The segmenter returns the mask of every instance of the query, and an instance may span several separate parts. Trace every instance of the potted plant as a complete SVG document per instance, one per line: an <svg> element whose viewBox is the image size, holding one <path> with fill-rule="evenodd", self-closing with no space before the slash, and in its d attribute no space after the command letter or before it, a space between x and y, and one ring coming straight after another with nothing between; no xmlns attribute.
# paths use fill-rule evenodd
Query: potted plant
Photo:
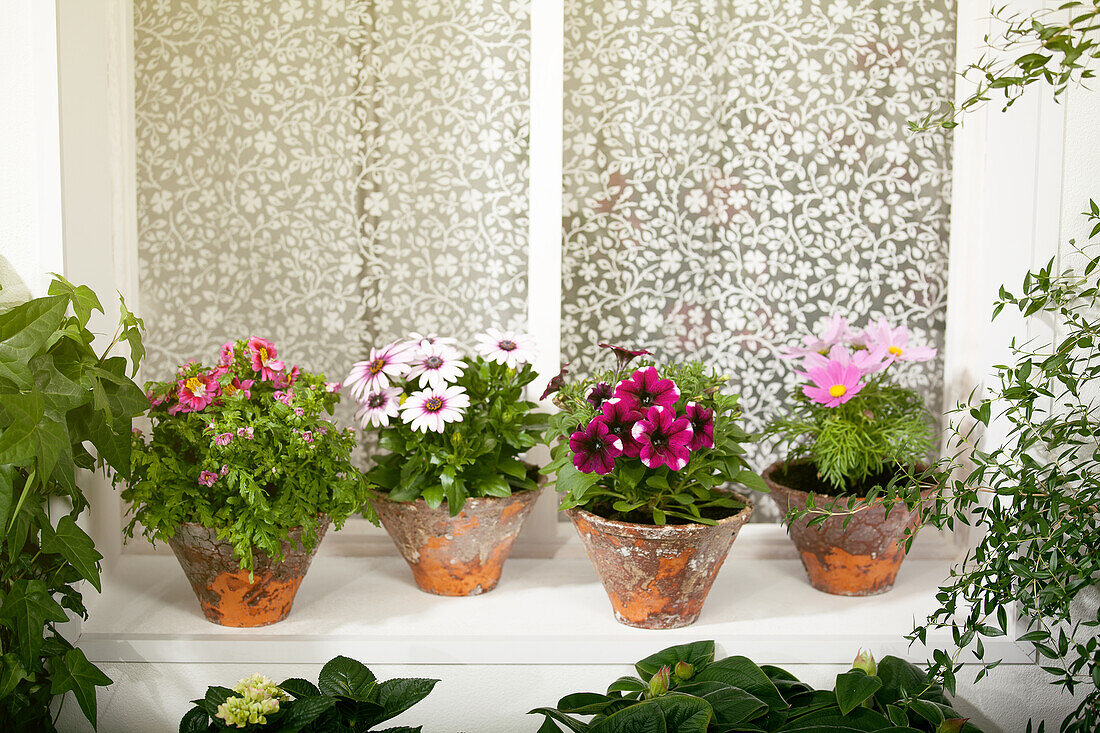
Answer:
<svg viewBox="0 0 1100 733"><path fill-rule="evenodd" d="M519 458L534 445L545 426L544 416L531 412L536 404L524 398L524 389L536 376L530 363L536 354L534 340L527 335L493 329L477 336L476 355L460 352L455 339L415 335L370 351L367 359L354 364L346 383L359 404L357 416L363 428L376 434L383 453L366 475L377 488L370 500L421 590L441 595L468 596L494 589L513 544L540 493L538 469Z"/></svg>
<svg viewBox="0 0 1100 733"><path fill-rule="evenodd" d="M636 731L691 733L731 733L735 731L889 731L893 733L979 733L979 729L953 710L941 686L931 683L919 667L891 655L877 663L869 652L859 652L850 669L837 675L834 690L816 690L785 669L770 665L758 665L744 656L731 656L715 661L715 642L701 641L670 647L636 663L637 676L623 676L611 684L606 693L580 692L564 696L555 708L538 708L528 713L545 716L540 733L564 731L602 733L630 733Z"/></svg>
<svg viewBox="0 0 1100 733"><path fill-rule="evenodd" d="M131 538L138 524L149 540L166 540L178 558L208 620L226 626L263 626L284 619L330 521L339 529L347 518L365 505L368 491L361 473L350 460L355 440L352 431L339 429L325 417L339 400L339 384L326 382L324 376L286 367L272 342L255 336L223 345L218 363L212 368L191 360L172 379L147 385L151 434L133 433L132 476L122 491L132 518L125 531Z"/></svg>
<svg viewBox="0 0 1100 733"><path fill-rule="evenodd" d="M317 685L301 678L291 678L277 685L271 679L259 674L240 680L231 688L209 686L204 698L192 701L195 706L181 719L179 733L207 733L242 729L256 733L317 733L339 731L366 732L409 709L429 695L439 680L433 679L395 679L379 682L371 671L359 661L338 655L325 664L319 674ZM420 733L421 726L386 728L385 733Z"/></svg>
<svg viewBox="0 0 1100 733"><path fill-rule="evenodd" d="M696 361L658 369L652 362L642 361L632 370L629 362L648 353L600 344L616 354L617 365L590 378L567 384L560 374L547 389L562 411L552 417L547 439L555 442L548 471L556 471L556 489L564 495L560 507L569 515L608 594L617 621L642 628L676 628L696 621L714 580L739 530L752 513L752 501L725 486L735 483L762 490L765 484L745 464L743 444L751 439L738 425L738 396L720 391L727 380Z"/></svg>
<svg viewBox="0 0 1100 733"><path fill-rule="evenodd" d="M813 587L832 594L860 596L886 592L892 587L908 546L921 521L921 507L900 501L897 494L917 485L927 498L934 490L927 463L934 436L933 421L919 394L892 381L895 366L905 362L926 361L936 354L932 347L910 345L907 327L893 327L883 318L869 325L861 332L853 332L840 314L833 314L821 336L806 336L802 345L783 354L787 359L802 359L802 371L795 372L805 381L792 392L788 411L773 421L767 430L787 446L787 459L774 463L762 474L775 500L786 516L789 530Z"/></svg>

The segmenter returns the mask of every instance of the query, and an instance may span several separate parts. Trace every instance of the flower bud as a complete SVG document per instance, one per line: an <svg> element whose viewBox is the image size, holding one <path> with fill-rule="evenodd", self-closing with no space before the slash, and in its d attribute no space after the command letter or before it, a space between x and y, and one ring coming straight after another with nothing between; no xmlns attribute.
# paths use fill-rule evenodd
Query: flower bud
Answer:
<svg viewBox="0 0 1100 733"><path fill-rule="evenodd" d="M676 681L683 682L690 680L694 673L694 669L693 665L685 661L681 661L676 664L673 670L673 675Z"/></svg>
<svg viewBox="0 0 1100 733"><path fill-rule="evenodd" d="M649 697L655 697L667 693L669 689L671 669L668 665L664 665L653 676L649 682Z"/></svg>
<svg viewBox="0 0 1100 733"><path fill-rule="evenodd" d="M953 718L951 719L946 719L940 723L936 730L936 733L960 733L969 718Z"/></svg>
<svg viewBox="0 0 1100 733"><path fill-rule="evenodd" d="M869 650L861 649L853 661L853 669L860 669L870 676L875 676L877 673L877 664L873 656Z"/></svg>

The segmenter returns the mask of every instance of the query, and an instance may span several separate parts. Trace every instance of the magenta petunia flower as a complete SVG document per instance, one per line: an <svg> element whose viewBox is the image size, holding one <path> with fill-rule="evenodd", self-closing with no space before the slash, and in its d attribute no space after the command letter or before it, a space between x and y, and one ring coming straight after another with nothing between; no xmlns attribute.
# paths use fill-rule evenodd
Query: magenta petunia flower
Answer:
<svg viewBox="0 0 1100 733"><path fill-rule="evenodd" d="M229 444L233 439L233 434L228 432L224 432L216 436L214 440L215 445L220 446L224 446Z"/></svg>
<svg viewBox="0 0 1100 733"><path fill-rule="evenodd" d="M643 464L650 468L666 465L673 471L679 471L687 465L690 457L690 444L694 435L690 419L684 416L678 417L672 409L661 405L656 405L649 408L642 419L636 422L632 430L632 437L640 444L639 457Z"/></svg>
<svg viewBox="0 0 1100 733"><path fill-rule="evenodd" d="M860 379L862 375L858 367L853 364L845 364L840 361L830 361L827 365L809 370L807 376L813 383L803 386L803 393L812 400L828 407L836 407L849 401L861 390L863 385Z"/></svg>
<svg viewBox="0 0 1100 733"><path fill-rule="evenodd" d="M612 350L615 355L617 360L618 368L622 368L635 358L644 355L649 355L652 353L645 349L632 350L606 343L599 343L598 347Z"/></svg>
<svg viewBox="0 0 1100 733"><path fill-rule="evenodd" d="M192 412L201 410L211 404L220 391L220 386L216 378L209 374L199 374L180 381L179 386L179 406L177 411Z"/></svg>
<svg viewBox="0 0 1100 733"><path fill-rule="evenodd" d="M254 371L260 372L262 380L274 380L279 372L285 368L284 362L277 360L277 351L273 343L260 337L252 336L247 343L251 365Z"/></svg>
<svg viewBox="0 0 1100 733"><path fill-rule="evenodd" d="M558 375L551 378L539 399L544 400L551 394L560 390L564 382L564 376L569 372L568 368L569 363L563 363Z"/></svg>
<svg viewBox="0 0 1100 733"><path fill-rule="evenodd" d="M197 482L201 485L212 487L219 477L217 473L205 470L200 472L199 478Z"/></svg>
<svg viewBox="0 0 1100 733"><path fill-rule="evenodd" d="M869 350L879 348L885 351L886 365L895 361L910 361L919 362L931 360L936 354L936 349L928 346L909 346L909 331L904 325L893 329L885 318L881 318L867 327L862 335L862 340Z"/></svg>
<svg viewBox="0 0 1100 733"><path fill-rule="evenodd" d="M613 389L608 383L600 382L592 387L585 400L596 409L601 409L603 404L613 396Z"/></svg>
<svg viewBox="0 0 1100 733"><path fill-rule="evenodd" d="M632 431L635 423L643 417L642 413L633 409L629 402L620 398L611 398L602 405L602 417L610 433L622 441L622 455L631 458L635 458L639 456L640 445L633 439Z"/></svg>
<svg viewBox="0 0 1100 733"><path fill-rule="evenodd" d="M656 367L650 366L644 368L636 370L631 377L620 382L616 387L614 396L630 403L631 408L644 412L653 406L672 408L681 395L673 380L660 378Z"/></svg>
<svg viewBox="0 0 1100 733"><path fill-rule="evenodd" d="M380 349L372 348L367 359L354 363L348 376L344 381L344 385L348 387L353 398L360 402L368 393L390 386L390 378L404 375L409 370L409 362L414 355L416 345L408 342L394 341Z"/></svg>
<svg viewBox="0 0 1100 733"><path fill-rule="evenodd" d="M690 451L695 451L706 448L712 448L714 444L713 436L714 430L714 411L695 402L688 402L685 409L685 415L691 423L693 434L689 447Z"/></svg>
<svg viewBox="0 0 1100 733"><path fill-rule="evenodd" d="M611 434L605 421L600 415L591 420L585 429L576 431L570 436L569 445L574 454L573 463L578 470L584 473L593 473L604 475L610 472L614 466L614 459L621 454L623 445L621 439Z"/></svg>

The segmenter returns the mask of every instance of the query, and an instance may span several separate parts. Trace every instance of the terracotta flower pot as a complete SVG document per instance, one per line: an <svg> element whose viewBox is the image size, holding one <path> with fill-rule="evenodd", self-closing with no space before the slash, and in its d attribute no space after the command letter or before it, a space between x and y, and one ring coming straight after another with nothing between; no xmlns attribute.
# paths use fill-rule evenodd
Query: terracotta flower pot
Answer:
<svg viewBox="0 0 1100 733"><path fill-rule="evenodd" d="M636 524L610 520L581 509L572 509L567 512L583 542L588 556L600 579L611 603L616 620L628 626L652 629L669 629L690 625L697 620L713 582L736 536L753 511L753 504L744 496L734 493L734 497L747 503L737 514L721 520L715 525L692 524L662 525Z"/></svg>
<svg viewBox="0 0 1100 733"><path fill-rule="evenodd" d="M488 592L497 585L513 544L541 493L541 489L523 491L508 497L488 497L468 498L458 515L450 517L446 502L433 510L422 497L408 503L391 501L383 495L375 494L371 502L401 555L410 566L416 583L423 591L444 596L469 596Z"/></svg>
<svg viewBox="0 0 1100 733"><path fill-rule="evenodd" d="M812 586L822 591L836 595L861 596L881 594L892 588L905 555L903 541L907 528L917 529L920 524L919 508L912 511L900 502L886 517L885 505L881 497L864 509L854 512L846 528L843 516L830 517L820 524L809 527L809 518L805 517L789 525L789 534L799 552ZM776 482L776 472L786 463L777 461L762 474L781 512L786 515L790 508L806 506L809 493ZM815 494L815 504L820 507L835 499ZM921 496L930 497L935 488L923 490ZM927 466L918 466L918 470L926 470Z"/></svg>
<svg viewBox="0 0 1100 733"><path fill-rule="evenodd" d="M285 560L277 562L261 551L255 551L253 562L253 581L249 582L249 571L240 568L231 544L217 537L217 531L195 523L183 523L168 541L199 600L204 616L210 621L219 625L237 627L255 627L273 624L286 618L291 609L295 596L329 524L328 518L324 517L319 525L317 543L307 552L301 542L301 528L292 529L283 545Z"/></svg>

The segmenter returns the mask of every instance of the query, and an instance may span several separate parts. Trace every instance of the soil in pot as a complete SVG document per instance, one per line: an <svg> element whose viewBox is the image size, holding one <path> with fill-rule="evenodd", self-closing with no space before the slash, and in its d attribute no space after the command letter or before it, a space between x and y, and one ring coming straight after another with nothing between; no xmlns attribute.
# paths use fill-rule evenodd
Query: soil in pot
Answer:
<svg viewBox="0 0 1100 733"><path fill-rule="evenodd" d="M253 563L253 579L249 580L249 571L240 568L231 544L218 538L217 531L195 523L183 523L168 541L199 600L204 616L213 623L234 627L252 627L265 626L285 619L290 611L298 589L327 530L329 523L327 516L319 523L316 542L311 550L304 549L301 528L292 529L283 545L285 560L275 561L262 551L255 551Z"/></svg>
<svg viewBox="0 0 1100 733"><path fill-rule="evenodd" d="M581 509L572 509L567 512L583 542L588 556L600 579L611 603L616 620L625 625L651 629L669 629L690 625L698 619L708 594L735 538L753 511L752 501L738 494L733 495L746 505L734 514L718 520L717 525L691 524L659 525L630 523L611 520Z"/></svg>
<svg viewBox="0 0 1100 733"><path fill-rule="evenodd" d="M919 508L910 510L903 504L895 505L887 517L886 506L881 498L859 505L845 528L845 516L832 516L820 524L809 526L809 517L804 517L789 525L789 534L798 551L812 586L827 593L851 596L875 595L889 591L893 586L905 555L903 544L907 529L916 530L920 524ZM780 511L785 514L793 507L804 507L810 495L836 497L839 493L819 480L812 464L775 462L762 474ZM851 496L864 496L874 485L883 485L893 477L889 473L871 478L851 488ZM814 502L819 507L828 505L834 500L818 498ZM930 497L935 489L930 487L922 491L922 496ZM927 471L927 466L918 466L917 474Z"/></svg>
<svg viewBox="0 0 1100 733"><path fill-rule="evenodd" d="M540 489L519 492L507 497L486 497L468 498L458 515L450 517L446 502L433 510L422 497L410 502L391 501L381 494L376 494L371 503L401 555L409 565L418 588L433 594L449 596L469 596L488 592L496 586L513 545L540 494Z"/></svg>

